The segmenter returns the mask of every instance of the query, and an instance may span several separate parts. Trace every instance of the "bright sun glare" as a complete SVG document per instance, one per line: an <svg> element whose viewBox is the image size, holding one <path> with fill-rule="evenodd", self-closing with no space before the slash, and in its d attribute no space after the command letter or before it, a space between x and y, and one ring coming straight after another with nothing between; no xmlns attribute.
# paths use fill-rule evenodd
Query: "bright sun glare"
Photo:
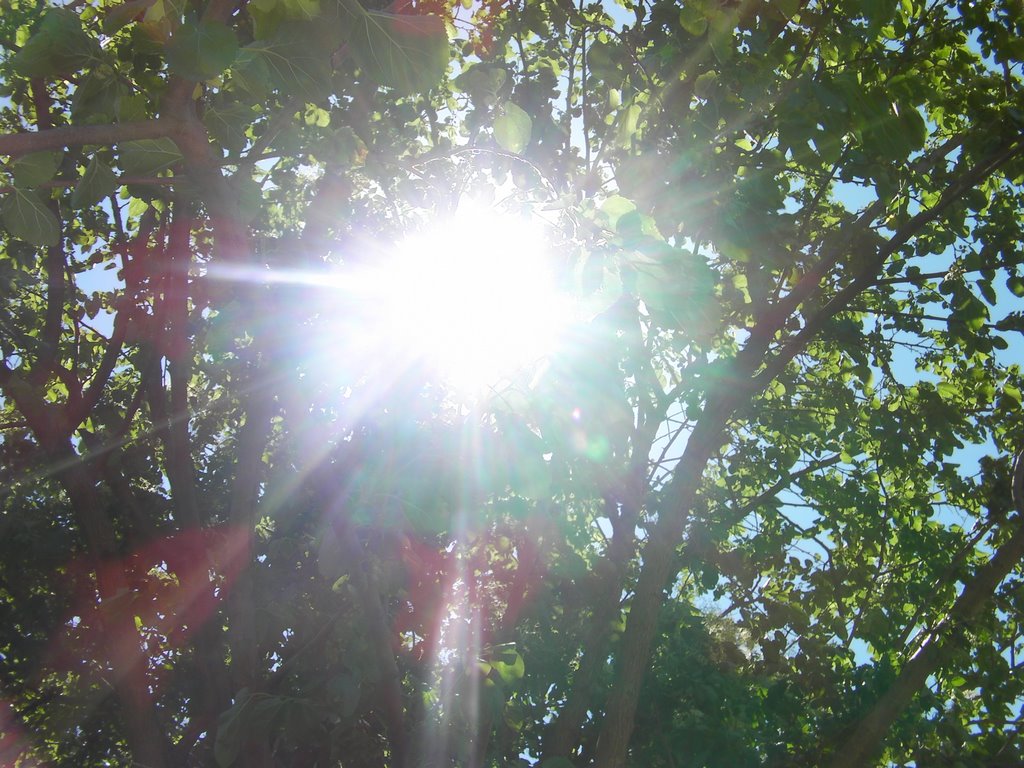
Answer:
<svg viewBox="0 0 1024 768"><path fill-rule="evenodd" d="M381 342L413 362L420 362L463 392L474 393L495 385L502 379L544 358L552 349L568 316L568 302L557 289L542 227L536 222L479 205L462 203L455 216L404 239L393 252L372 268L368 284L377 301L375 311L379 318Z"/></svg>

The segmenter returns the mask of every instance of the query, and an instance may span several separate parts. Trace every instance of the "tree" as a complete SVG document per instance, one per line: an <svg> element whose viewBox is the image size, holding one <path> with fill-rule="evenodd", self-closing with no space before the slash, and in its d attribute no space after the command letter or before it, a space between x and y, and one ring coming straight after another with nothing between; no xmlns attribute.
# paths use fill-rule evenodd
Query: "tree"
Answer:
<svg viewBox="0 0 1024 768"><path fill-rule="evenodd" d="M6 157L0 214L2 526L0 755L10 765L271 766L540 766L1020 765L1024 483L1020 299L1024 163L1024 14L1018 2L645 1L618 6L554 1L466 4L399 0L384 8L349 0L85 0L60 6L3 0L0 153ZM433 369L397 365L364 329L370 307L341 289L431 219L445 220L465 197L495 198L546 222L556 279L578 308L568 339L542 366L521 366L490 396L466 404Z"/></svg>

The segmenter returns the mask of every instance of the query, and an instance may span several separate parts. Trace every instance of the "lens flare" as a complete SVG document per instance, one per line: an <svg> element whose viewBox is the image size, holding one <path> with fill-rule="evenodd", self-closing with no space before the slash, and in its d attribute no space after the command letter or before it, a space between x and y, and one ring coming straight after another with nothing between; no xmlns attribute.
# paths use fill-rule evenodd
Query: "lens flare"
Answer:
<svg viewBox="0 0 1024 768"><path fill-rule="evenodd" d="M568 318L568 301L558 290L543 230L537 222L501 213L480 205L464 202L450 220L431 226L401 241L393 252L372 267L364 284L374 299L375 327L366 329L385 347L424 365L462 392L476 393L496 385L500 380L540 361L552 350Z"/></svg>

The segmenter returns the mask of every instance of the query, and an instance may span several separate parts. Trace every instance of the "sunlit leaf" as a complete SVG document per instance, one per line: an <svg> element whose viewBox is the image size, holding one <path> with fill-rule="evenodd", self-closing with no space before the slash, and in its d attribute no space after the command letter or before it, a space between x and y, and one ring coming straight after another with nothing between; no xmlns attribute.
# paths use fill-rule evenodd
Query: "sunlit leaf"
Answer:
<svg viewBox="0 0 1024 768"><path fill-rule="evenodd" d="M530 142L532 131L532 120L527 112L513 102L508 102L500 108L493 125L495 139L502 148L515 153L521 153Z"/></svg>
<svg viewBox="0 0 1024 768"><path fill-rule="evenodd" d="M448 37L444 22L440 17L431 15L394 14L377 11L364 11L353 1L344 3L351 15L350 22L351 27L346 33L351 52L359 66L374 80L403 94L411 94L425 92L437 85L445 75L449 59Z"/></svg>

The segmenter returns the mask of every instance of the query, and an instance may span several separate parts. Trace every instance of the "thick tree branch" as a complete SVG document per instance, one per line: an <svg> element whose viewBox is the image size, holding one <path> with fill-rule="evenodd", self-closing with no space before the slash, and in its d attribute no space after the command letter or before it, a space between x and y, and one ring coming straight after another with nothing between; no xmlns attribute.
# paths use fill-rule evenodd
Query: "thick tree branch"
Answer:
<svg viewBox="0 0 1024 768"><path fill-rule="evenodd" d="M1024 141L1008 145L965 172L948 187L934 206L917 214L894 234L851 282L836 292L820 311L808 318L803 328L770 360L756 378L755 389L760 390L780 374L795 356L805 350L832 317L847 309L855 297L874 284L886 261L901 247L920 233L923 228L935 220L966 193L997 171L1002 166L1024 153Z"/></svg>
<svg viewBox="0 0 1024 768"><path fill-rule="evenodd" d="M771 340L798 308L813 294L822 288L822 280L850 253L844 248L857 234L866 232L877 217L885 211L889 201L880 198L864 209L850 225L848 235L841 243L832 247L802 275L793 289L775 304L765 310L751 334L752 339L757 339L766 349ZM913 171L926 172L961 145L965 137L959 133L911 165ZM931 210L937 215L941 212L937 206ZM961 189L956 193L956 197L963 193Z"/></svg>
<svg viewBox="0 0 1024 768"><path fill-rule="evenodd" d="M725 427L732 414L779 375L791 359L805 349L832 316L842 311L854 297L871 284L889 256L971 189L1022 152L1023 144L1014 142L967 171L951 184L935 206L915 216L897 232L849 285L845 287L754 377L769 340L765 335L753 335L731 366L729 385L709 395L706 407L690 438L665 495L666 501L643 554L644 562L632 604L618 664L616 684L609 701L597 751L597 768L620 768L624 765L634 722L635 713L663 598L664 588L673 574L674 554L695 501L707 462L725 440Z"/></svg>
<svg viewBox="0 0 1024 768"><path fill-rule="evenodd" d="M367 562L352 525L343 519L339 532L352 580L359 598L359 603L367 628L382 685L382 715L387 728L389 745L392 751L392 765L399 768L407 765L406 734L401 679L394 652L394 642L381 600L380 588L370 566Z"/></svg>
<svg viewBox="0 0 1024 768"><path fill-rule="evenodd" d="M130 140L174 137L178 127L173 122L161 120L144 121L99 125L83 125L65 126L39 131L0 135L0 155L17 156L28 153L47 150L55 150L92 144L107 146Z"/></svg>
<svg viewBox="0 0 1024 768"><path fill-rule="evenodd" d="M183 527L196 529L201 526L196 493L195 470L192 457L189 427L190 413L188 389L192 374L192 352L188 338L188 273L190 258L190 238L191 218L188 203L177 198L173 203L165 258L164 293L160 315L165 324L167 357L170 382L170 411L168 415L166 433L168 446L167 468L176 512Z"/></svg>
<svg viewBox="0 0 1024 768"><path fill-rule="evenodd" d="M5 365L0 364L0 386L29 423L70 500L78 523L85 535L97 580L103 626L108 636L108 663L113 673L113 688L122 706L128 742L137 763L157 768L168 766L166 739L156 719L146 677L146 658L141 650L139 636L131 614L119 608L125 602L115 599L129 593L130 589L123 570L106 562L117 554L117 538L107 510L87 467L72 446L63 419L54 415L57 407L46 403L33 387L24 382Z"/></svg>
<svg viewBox="0 0 1024 768"><path fill-rule="evenodd" d="M738 396L748 396L747 390L737 387L737 395L727 395L709 403L690 436L686 448L664 495L665 501L659 508L659 516L643 551L643 566L636 588L617 665L615 686L609 699L597 747L596 765L600 768L618 768L623 765L634 725L634 717L663 599L664 589L672 576L677 561L675 555L690 511L694 506L704 469L725 438L724 429Z"/></svg>
<svg viewBox="0 0 1024 768"><path fill-rule="evenodd" d="M58 236L58 242L46 249L45 267L47 278L47 303L39 357L33 372L34 381L41 384L60 359L60 343L64 306L66 257L62 230ZM41 130L52 130L52 121L50 110L50 98L41 79L33 79L30 85L33 103L35 107L37 124ZM56 201L48 200L46 204L57 221L61 222L60 212Z"/></svg>
<svg viewBox="0 0 1024 768"><path fill-rule="evenodd" d="M244 410L245 420L239 432L229 514L230 523L242 543L238 556L243 567L238 576L230 610L229 633L231 648L231 678L236 690L245 687L252 689L258 684L259 654L256 626L256 596L252 570L256 516L258 507L259 489L264 469L263 456L269 435L271 418L273 411L273 393L259 377L261 369L257 361L253 361L251 382L256 385L250 388L248 406ZM272 763L265 740L252 746L246 758L254 768L269 767Z"/></svg>
<svg viewBox="0 0 1024 768"><path fill-rule="evenodd" d="M1017 514L1012 522L1015 529L1010 538L998 548L989 562L980 568L964 588L944 620L931 633L916 655L907 662L894 682L875 704L852 728L843 742L835 750L828 768L860 768L871 763L875 755L879 752L892 725L913 699L925 686L928 678L940 670L943 663L963 639L962 634L990 603L992 597L1001 582L1024 558L1024 449L1016 455L1012 479L1012 495Z"/></svg>
<svg viewBox="0 0 1024 768"><path fill-rule="evenodd" d="M122 308L116 315L111 335L107 342L102 359L88 387L76 403L69 402L66 409L68 429L73 430L87 418L98 402L115 367L122 350L130 320L130 309Z"/></svg>
<svg viewBox="0 0 1024 768"><path fill-rule="evenodd" d="M572 680L566 703L544 735L544 757L569 757L579 742L588 712L594 704L595 686L607 659L607 648L614 624L623 609L617 595L626 577L636 546L635 528L639 516L646 476L646 462L652 440L640 438L634 452L636 457L629 482L621 491L618 500L606 497L609 520L613 520L613 531L606 556L607 566L595 573L589 591L594 608L587 632L580 638L581 650L579 667ZM622 506L622 516L615 511L615 506Z"/></svg>

